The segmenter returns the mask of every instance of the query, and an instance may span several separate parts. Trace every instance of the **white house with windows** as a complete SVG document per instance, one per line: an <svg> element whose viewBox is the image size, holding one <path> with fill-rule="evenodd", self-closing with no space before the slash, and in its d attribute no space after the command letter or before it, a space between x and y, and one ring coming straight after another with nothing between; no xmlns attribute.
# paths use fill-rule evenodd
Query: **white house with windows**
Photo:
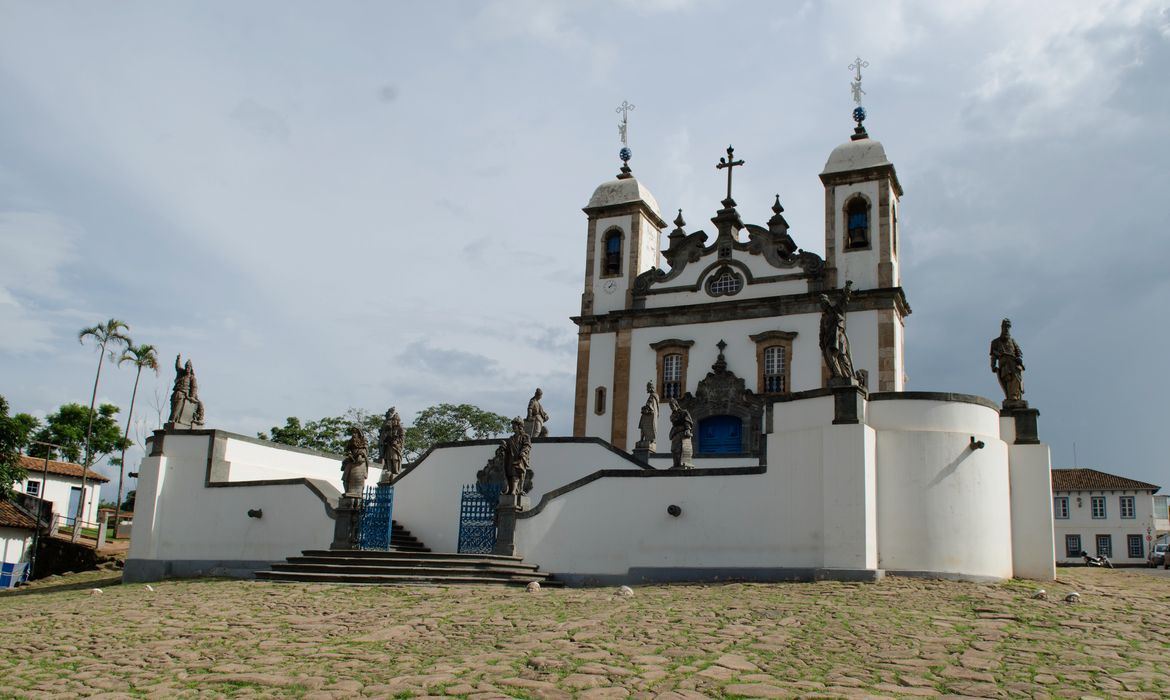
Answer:
<svg viewBox="0 0 1170 700"><path fill-rule="evenodd" d="M53 510L58 524L71 524L77 511L78 502L84 498L85 504L82 514L82 522L87 523L97 523L101 484L109 482L108 478L92 470L86 470L86 481L83 494L82 479L83 467L78 464L22 455L19 465L27 471L26 479L13 485L15 490L53 503Z"/></svg>
<svg viewBox="0 0 1170 700"><path fill-rule="evenodd" d="M1145 564L1151 543L1167 530L1166 511L1155 511L1155 494L1159 486L1087 468L1054 469L1052 475L1053 511L1057 562L1062 563L1082 563L1081 551L1098 556L1103 554L1116 564Z"/></svg>

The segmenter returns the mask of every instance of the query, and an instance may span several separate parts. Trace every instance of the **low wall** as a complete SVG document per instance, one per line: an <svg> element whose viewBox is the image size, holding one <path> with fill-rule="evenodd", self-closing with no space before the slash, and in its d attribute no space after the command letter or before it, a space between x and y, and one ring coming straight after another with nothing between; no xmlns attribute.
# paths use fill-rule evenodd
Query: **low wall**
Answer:
<svg viewBox="0 0 1170 700"><path fill-rule="evenodd" d="M516 546L526 559L574 584L671 580L829 578L877 578L885 572L979 580L1003 579L1015 575L1014 561L1033 564L1020 574L1044 576L1043 567L1034 566L1051 550L1051 529L1013 540L1013 511L1028 504L1041 511L1050 498L1034 489L1048 467L1045 459L1032 460L1027 496L1013 508L1009 445L1000 439L998 409L987 399L955 394L900 393L874 394L864 403L862 424L834 424L833 395L821 390L770 405L766 467L678 472L600 471L547 495L517 521ZM677 518L666 511L669 505L680 507Z"/></svg>
<svg viewBox="0 0 1170 700"><path fill-rule="evenodd" d="M124 575L127 581L157 580L169 576L210 575L251 576L255 570L310 548L328 548L333 534L333 507L341 493L335 484L340 479L339 462L331 457L245 438L220 431L175 431L165 435L161 455L147 456L140 465L134 528ZM310 475L336 473L336 481L295 475L298 468ZM242 480L271 472L280 478ZM261 518L249 517L249 510L261 510ZM228 461L228 456L249 460L242 462Z"/></svg>
<svg viewBox="0 0 1170 700"><path fill-rule="evenodd" d="M442 444L429 451L395 482L393 518L434 551L454 552L458 549L459 515L463 485L476 483L476 475L494 455L500 440L476 440ZM533 471L533 488L528 495L535 504L548 492L602 469L647 469L628 455L595 438L542 438L533 441L530 463Z"/></svg>

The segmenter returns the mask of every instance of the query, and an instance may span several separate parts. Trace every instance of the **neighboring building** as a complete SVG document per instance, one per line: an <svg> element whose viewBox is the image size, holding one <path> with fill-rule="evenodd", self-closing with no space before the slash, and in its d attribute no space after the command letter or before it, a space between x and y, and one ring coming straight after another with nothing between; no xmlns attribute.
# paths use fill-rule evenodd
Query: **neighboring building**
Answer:
<svg viewBox="0 0 1170 700"><path fill-rule="evenodd" d="M52 502L54 513L64 519L63 524L69 524L75 516L78 501L82 499L82 481L83 467L75 463L47 460L41 458L21 455L21 467L27 470L27 475L23 482L15 483L15 490ZM85 506L82 517L84 523L97 523L100 485L110 480L91 469L87 471L85 490Z"/></svg>
<svg viewBox="0 0 1170 700"><path fill-rule="evenodd" d="M1165 530L1165 509L1155 512L1154 502L1159 486L1087 468L1055 469L1051 469L1056 557L1059 563L1080 563L1082 550L1093 555L1105 555L1114 563L1135 564L1145 563L1151 542Z"/></svg>
<svg viewBox="0 0 1170 700"><path fill-rule="evenodd" d="M0 501L0 589L10 588L26 579L29 559L31 555L31 545L36 527L34 518L9 501Z"/></svg>

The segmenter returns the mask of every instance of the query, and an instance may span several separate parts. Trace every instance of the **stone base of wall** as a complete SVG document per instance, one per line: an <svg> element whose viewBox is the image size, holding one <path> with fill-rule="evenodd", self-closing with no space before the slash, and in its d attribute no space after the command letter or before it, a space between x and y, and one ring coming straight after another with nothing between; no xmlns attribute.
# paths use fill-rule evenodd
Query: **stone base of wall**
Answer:
<svg viewBox="0 0 1170 700"><path fill-rule="evenodd" d="M128 559L125 564L122 580L126 583L151 582L174 578L218 577L250 579L255 577L255 572L270 569L274 562L266 561L236 560L164 560Z"/></svg>
<svg viewBox="0 0 1170 700"><path fill-rule="evenodd" d="M791 582L838 581L861 582L875 582L883 578L885 572L879 569L850 569L811 567L739 567L717 568L685 567L631 567L626 574L556 574L555 578L569 586L586 587L667 583Z"/></svg>

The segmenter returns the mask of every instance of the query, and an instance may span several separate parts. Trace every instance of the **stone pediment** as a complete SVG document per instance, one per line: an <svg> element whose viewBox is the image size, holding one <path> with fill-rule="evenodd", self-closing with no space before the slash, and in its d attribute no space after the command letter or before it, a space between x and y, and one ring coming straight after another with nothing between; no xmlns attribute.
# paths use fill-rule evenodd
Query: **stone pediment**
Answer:
<svg viewBox="0 0 1170 700"><path fill-rule="evenodd" d="M743 223L734 207L723 209L711 220L718 226L718 233L714 242L708 245L709 235L702 231L687 233L680 211L674 222L676 227L668 236L669 246L663 254L669 266L669 271L654 267L635 277L633 292L635 296L649 294L654 286L665 284L677 279L690 264L715 255L713 262L734 260L737 253L763 257L772 268L793 271L798 268L803 275L816 280L823 276L824 262L820 255L799 249L790 235L778 201L773 206L774 216L769 220L767 227ZM748 234L748 242L738 241L738 232L746 227Z"/></svg>

